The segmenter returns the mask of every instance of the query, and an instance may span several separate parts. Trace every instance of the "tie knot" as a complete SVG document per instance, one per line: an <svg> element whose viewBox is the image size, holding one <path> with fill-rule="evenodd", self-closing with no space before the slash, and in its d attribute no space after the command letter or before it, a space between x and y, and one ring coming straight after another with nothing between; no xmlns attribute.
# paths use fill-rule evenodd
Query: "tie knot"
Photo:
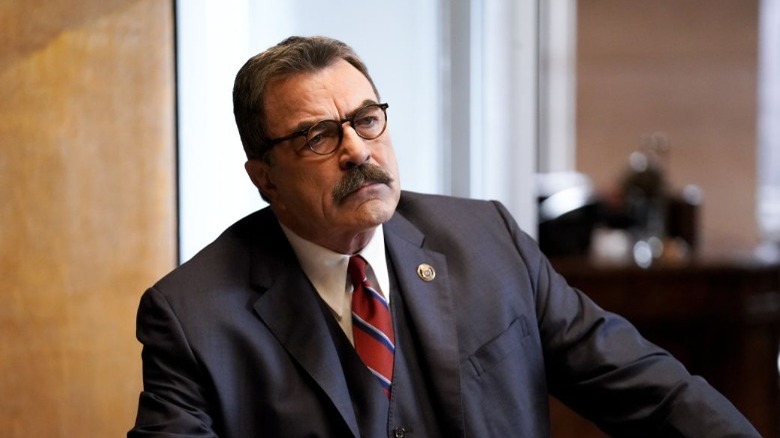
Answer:
<svg viewBox="0 0 780 438"><path fill-rule="evenodd" d="M355 255L350 257L348 265L348 272L350 276L353 286L361 284L365 281L366 277L366 270L367 262L363 257L359 255Z"/></svg>

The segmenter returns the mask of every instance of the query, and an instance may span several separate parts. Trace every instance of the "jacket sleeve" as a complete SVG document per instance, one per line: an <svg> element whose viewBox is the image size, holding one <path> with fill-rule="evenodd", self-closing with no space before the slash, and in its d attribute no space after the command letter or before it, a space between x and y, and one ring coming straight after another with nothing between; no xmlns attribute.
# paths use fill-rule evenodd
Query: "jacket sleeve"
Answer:
<svg viewBox="0 0 780 438"><path fill-rule="evenodd" d="M175 315L169 304L161 293L152 287L141 298L137 319L137 336L142 345L143 375L144 387L140 397L135 427L127 433L128 438L155 437L217 437L212 428L213 421L208 412L206 392L209 390L202 385L204 380L199 369L197 360Z"/></svg>
<svg viewBox="0 0 780 438"><path fill-rule="evenodd" d="M613 436L715 437L736 436L761 436L732 404L701 377L691 375L681 363L664 350L644 339L632 324L618 315L603 310L582 292L569 286L563 277L554 270L535 242L518 228L504 207L497 203L497 207L506 222L534 280L536 311L545 358L548 385L551 394Z"/></svg>

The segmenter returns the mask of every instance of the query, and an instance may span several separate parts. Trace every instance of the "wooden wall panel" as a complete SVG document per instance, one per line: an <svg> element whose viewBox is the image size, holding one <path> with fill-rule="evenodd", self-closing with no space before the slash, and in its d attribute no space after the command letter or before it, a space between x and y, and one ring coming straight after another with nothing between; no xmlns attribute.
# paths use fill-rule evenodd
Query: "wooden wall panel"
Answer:
<svg viewBox="0 0 780 438"><path fill-rule="evenodd" d="M703 190L704 200L701 212L701 238L706 251L716 252L753 246L759 241L755 217L758 15L758 0L579 0L578 6L577 69L577 168L593 178L597 186L605 190L614 185L627 165L628 155L639 147L641 136L657 131L665 132L671 143L669 174L673 186L678 189L687 184L698 184Z"/></svg>
<svg viewBox="0 0 780 438"><path fill-rule="evenodd" d="M134 338L135 312L141 291L176 264L173 8L169 0L61 0L56 2L0 0L0 300L0 433L5 437L98 437L121 436L132 426L140 388L140 347Z"/></svg>

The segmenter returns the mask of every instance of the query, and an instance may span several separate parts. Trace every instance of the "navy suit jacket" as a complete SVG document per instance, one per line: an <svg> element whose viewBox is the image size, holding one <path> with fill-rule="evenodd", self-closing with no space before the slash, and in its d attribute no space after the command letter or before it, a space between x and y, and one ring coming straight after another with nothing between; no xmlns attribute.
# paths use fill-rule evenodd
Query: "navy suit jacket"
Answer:
<svg viewBox="0 0 780 438"><path fill-rule="evenodd" d="M267 208L238 221L205 249L150 288L140 300L137 335L143 346L144 383L136 424L128 437L347 437L351 436L472 437L540 437L549 435L548 395L553 395L612 435L645 436L759 436L742 415L702 379L689 374L679 362L641 337L629 322L596 306L587 296L569 286L499 203L403 192L395 215L383 227L392 280L392 302L398 348L391 401L380 402L373 393L362 399L355 395L356 374L331 317L301 269L272 212ZM376 402L388 409L379 424L364 425L365 405ZM435 279L426 282L416 271L423 262L435 268Z"/></svg>

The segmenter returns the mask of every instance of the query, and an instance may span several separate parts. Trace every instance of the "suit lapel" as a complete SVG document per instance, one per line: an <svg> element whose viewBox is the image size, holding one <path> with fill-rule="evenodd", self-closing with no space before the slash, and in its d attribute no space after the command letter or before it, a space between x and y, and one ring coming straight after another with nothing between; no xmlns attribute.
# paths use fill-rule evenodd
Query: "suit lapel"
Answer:
<svg viewBox="0 0 780 438"><path fill-rule="evenodd" d="M252 275L254 284L265 291L254 305L254 309L270 330L288 352L322 389L328 396L355 436L359 436L359 429L338 354L316 292L301 269L278 224L274 219L275 236L264 244L278 247L273 258L266 257L261 254L253 254L253 271Z"/></svg>
<svg viewBox="0 0 780 438"><path fill-rule="evenodd" d="M359 430L339 357L314 289L308 281L276 221L268 211L266 217L251 228L267 231L268 240L257 244L270 250L266 252L252 254L252 283L265 291L254 305L255 311L287 351L325 392L355 436L359 436ZM444 411L448 414L457 436L462 436L464 428L460 384L458 339L455 315L448 279L446 256L423 247L424 235L397 212L384 226L386 248L395 269L400 288L408 305L409 318L417 329L414 334L425 352L433 375L427 376ZM427 263L435 269L436 275L432 281L424 281L417 273L419 264Z"/></svg>
<svg viewBox="0 0 780 438"><path fill-rule="evenodd" d="M460 369L457 329L450 287L448 281L448 267L445 255L423 247L424 235L397 212L390 221L384 225L386 247L396 272L400 290L407 304L409 318L416 329L414 334L422 347L433 373L426 377L432 384L437 393L437 398L442 405L442 411L450 415L450 424L454 426L460 436L463 432L463 416L461 404ZM435 271L435 277L429 281L424 281L425 274L417 274L421 264L429 264Z"/></svg>

